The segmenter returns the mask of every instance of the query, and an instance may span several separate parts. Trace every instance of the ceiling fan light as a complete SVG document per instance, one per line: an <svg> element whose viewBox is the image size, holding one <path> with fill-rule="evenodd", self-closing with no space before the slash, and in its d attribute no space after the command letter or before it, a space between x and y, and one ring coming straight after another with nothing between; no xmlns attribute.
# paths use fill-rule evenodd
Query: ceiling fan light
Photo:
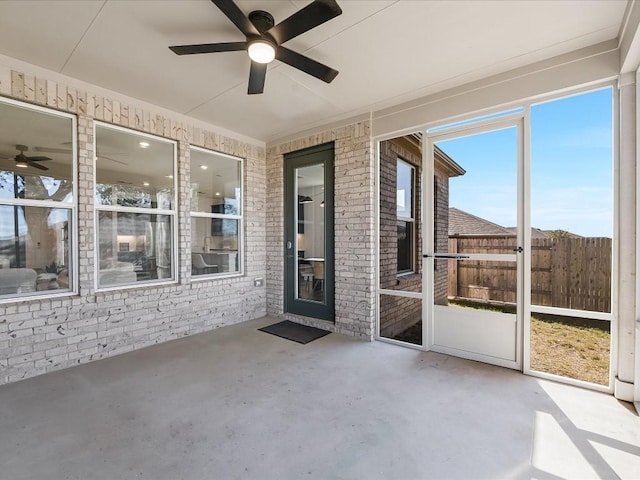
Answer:
<svg viewBox="0 0 640 480"><path fill-rule="evenodd" d="M264 40L257 40L250 43L248 47L248 52L250 59L258 63L267 64L273 61L275 57L275 47L270 43Z"/></svg>
<svg viewBox="0 0 640 480"><path fill-rule="evenodd" d="M19 161L15 163L16 167L23 168L28 168L29 164L23 161Z"/></svg>

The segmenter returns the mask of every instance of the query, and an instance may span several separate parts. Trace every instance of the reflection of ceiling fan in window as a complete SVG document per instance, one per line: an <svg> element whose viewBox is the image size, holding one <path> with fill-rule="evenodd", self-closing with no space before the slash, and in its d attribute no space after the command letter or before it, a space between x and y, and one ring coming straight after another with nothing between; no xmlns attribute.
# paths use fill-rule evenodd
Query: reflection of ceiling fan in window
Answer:
<svg viewBox="0 0 640 480"><path fill-rule="evenodd" d="M0 158L7 159L13 158L17 167L24 168L33 167L42 170L49 170L49 168L38 163L37 162L49 161L51 158L44 156L28 156L23 153L28 150L28 146L17 144L16 148L19 152L15 157L7 156L0 156Z"/></svg>
<svg viewBox="0 0 640 480"><path fill-rule="evenodd" d="M70 149L59 148L47 147L43 147L35 146L34 151L46 153L70 154L73 151ZM98 158L114 162L123 165L129 165L125 162L112 157L115 155L125 155L127 154L121 153L112 152L105 156L101 151L97 153Z"/></svg>
<svg viewBox="0 0 640 480"><path fill-rule="evenodd" d="M116 159L111 156L104 155L102 152L97 152L97 158L102 159L117 163L123 165L127 166L129 164L123 161ZM110 155L119 155L116 153L110 153Z"/></svg>

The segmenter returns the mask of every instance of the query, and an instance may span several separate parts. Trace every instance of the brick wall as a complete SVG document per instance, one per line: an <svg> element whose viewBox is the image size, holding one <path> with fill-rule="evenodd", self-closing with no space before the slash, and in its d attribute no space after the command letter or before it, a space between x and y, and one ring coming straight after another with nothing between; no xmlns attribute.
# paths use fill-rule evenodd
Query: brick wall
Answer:
<svg viewBox="0 0 640 480"><path fill-rule="evenodd" d="M78 237L80 294L0 304L0 384L14 381L110 356L162 342L263 316L266 312L265 287L253 287L253 278L265 276L266 172L264 147L247 143L186 122L154 111L153 107L80 90L50 80L0 66L0 95L76 114L78 129ZM109 292L95 292L94 287L93 120L98 120L169 138L178 141L178 262L177 283L169 285L140 286ZM244 213L245 235L244 276L231 278L191 282L189 196L189 145L195 145L244 158Z"/></svg>
<svg viewBox="0 0 640 480"><path fill-rule="evenodd" d="M280 315L302 323L341 333L368 339L373 339L375 317L374 210L375 181L369 122L360 122L269 147L267 152L267 310L269 314ZM284 216L283 211L284 173L283 154L329 142L335 142L335 200L335 323L283 313L284 285Z"/></svg>
<svg viewBox="0 0 640 480"><path fill-rule="evenodd" d="M449 177L442 172L436 169L434 179L435 210L434 215L434 224L435 228L434 237L436 252L448 252L449 201ZM448 274L449 260L440 259L434 262L434 303L438 305L448 305Z"/></svg>

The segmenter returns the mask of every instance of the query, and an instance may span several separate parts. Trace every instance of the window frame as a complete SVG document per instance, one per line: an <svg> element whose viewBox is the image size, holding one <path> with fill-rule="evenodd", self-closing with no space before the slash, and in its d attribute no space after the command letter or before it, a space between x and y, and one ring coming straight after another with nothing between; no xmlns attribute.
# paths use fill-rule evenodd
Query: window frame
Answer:
<svg viewBox="0 0 640 480"><path fill-rule="evenodd" d="M178 201L178 144L175 140L104 122L93 120L93 185L92 196L94 203L94 287L96 292L133 289L131 288L144 288L149 286L177 284L179 282L178 253L179 246L178 241L179 208ZM173 209L167 209L140 207L129 207L117 205L102 205L95 202L97 183L97 131L99 127L106 128L137 136L144 137L172 145L173 155ZM116 213L125 213L169 216L171 228L171 278L154 279L102 286L99 283L100 272L99 229L99 215L101 211Z"/></svg>
<svg viewBox="0 0 640 480"><path fill-rule="evenodd" d="M416 273L416 246L417 240L416 217L416 200L415 195L417 183L416 172L416 167L398 155L396 162L396 196L397 198L398 186L398 168L400 164L403 164L410 168L411 174L411 191L410 196L411 216L409 217L398 215L396 204L396 223L400 221L405 222L412 225L410 240L410 265L408 269L402 270L398 270L396 264L396 276L399 277L411 275ZM396 262L397 264L398 257L396 257Z"/></svg>
<svg viewBox="0 0 640 480"><path fill-rule="evenodd" d="M231 272L224 272L194 275L189 267L191 282L196 282L217 279L235 277L240 277L245 275L244 268L244 205L245 191L244 168L244 158L227 154L214 150L192 145L188 145L189 152L190 172L193 166L191 163L191 151L195 150L202 153L215 155L238 162L240 171L239 170L240 190L239 215L215 213L199 212L191 210L191 188L189 188L189 227L190 231L189 254L189 259L192 253L193 239L191 233L191 219L196 218L238 220L238 245L237 254L238 270ZM191 187L191 174L188 183Z"/></svg>
<svg viewBox="0 0 640 480"><path fill-rule="evenodd" d="M69 231L69 285L68 289L46 290L37 291L13 295L0 295L0 304L77 295L79 291L79 273L78 268L79 262L78 231L78 171L77 116L73 114L5 97L0 95L0 103L8 104L13 106L64 118L71 119L71 130L70 128L72 164L71 177L73 197L73 202L67 202L52 200L46 200L11 198L0 199L0 205L45 208L65 209L69 211L69 220L71 224Z"/></svg>

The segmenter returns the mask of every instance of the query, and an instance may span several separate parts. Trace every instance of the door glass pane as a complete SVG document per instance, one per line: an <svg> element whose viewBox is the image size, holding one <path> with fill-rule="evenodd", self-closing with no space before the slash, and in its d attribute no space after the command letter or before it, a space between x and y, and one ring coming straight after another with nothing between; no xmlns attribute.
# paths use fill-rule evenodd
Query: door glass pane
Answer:
<svg viewBox="0 0 640 480"><path fill-rule="evenodd" d="M441 267L447 274L448 305L459 306L470 308L485 309L515 313L517 278L517 266L515 262L473 260L446 260L436 259L436 265ZM438 302L436 297L436 304L447 304ZM443 265L446 261L448 266Z"/></svg>
<svg viewBox="0 0 640 480"><path fill-rule="evenodd" d="M436 252L464 255L478 254L491 255L513 254L517 244L517 129L514 127L440 142L435 148L435 203L434 208ZM515 305L517 280L516 262L470 259L458 260L436 261L435 273L447 279L448 295L452 300L477 304L501 302Z"/></svg>
<svg viewBox="0 0 640 480"><path fill-rule="evenodd" d="M325 235L324 169L322 164L295 168L296 185L295 190L295 198L297 198L297 213L296 217L297 231L296 240L297 264L297 279L296 298L302 300L313 302L326 303L324 266L325 256Z"/></svg>
<svg viewBox="0 0 640 480"><path fill-rule="evenodd" d="M517 129L513 127L500 130L438 142L435 149L435 204L436 252L511 254L516 246L517 222Z"/></svg>
<svg viewBox="0 0 640 480"><path fill-rule="evenodd" d="M434 197L433 201L435 253L455 258L434 258L433 277L433 345L453 354L514 367L517 361L517 304L518 270L514 250L517 246L518 207L518 131L516 126L457 138L436 143L434 151Z"/></svg>

